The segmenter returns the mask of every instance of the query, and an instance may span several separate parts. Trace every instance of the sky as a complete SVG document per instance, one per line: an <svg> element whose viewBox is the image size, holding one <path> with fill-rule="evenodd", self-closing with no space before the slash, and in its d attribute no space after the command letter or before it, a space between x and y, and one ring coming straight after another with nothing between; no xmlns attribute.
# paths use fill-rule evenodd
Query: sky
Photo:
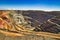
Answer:
<svg viewBox="0 0 60 40"><path fill-rule="evenodd" d="M0 0L0 10L6 9L4 10L8 9L11 10L9 9L18 10L38 10L51 11L60 11L60 0Z"/></svg>

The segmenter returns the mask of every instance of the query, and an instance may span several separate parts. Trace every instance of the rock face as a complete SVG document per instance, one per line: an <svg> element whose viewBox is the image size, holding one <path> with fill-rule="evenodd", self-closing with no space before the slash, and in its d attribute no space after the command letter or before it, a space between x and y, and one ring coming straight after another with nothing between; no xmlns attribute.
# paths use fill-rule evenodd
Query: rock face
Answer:
<svg viewBox="0 0 60 40"><path fill-rule="evenodd" d="M56 19L50 19L50 20L44 23L40 26L42 31L47 32L57 33L60 32L60 27L59 22L60 24L60 20Z"/></svg>
<svg viewBox="0 0 60 40"><path fill-rule="evenodd" d="M23 15L26 15L38 21L40 23L36 24L38 23L34 24L32 24L36 26L34 30L35 31L42 31L47 32L56 33L60 32L60 12L55 12L57 11L53 12L45 12L39 11L41 12L37 11L39 12L33 11L26 11L28 12L24 12ZM34 21L33 23L35 23ZM40 26L39 27L39 25L40 25Z"/></svg>
<svg viewBox="0 0 60 40"><path fill-rule="evenodd" d="M40 32L40 31L44 31L44 32L52 32L52 33L57 33L60 32L60 12L56 12L56 11L55 12L44 12L44 11L20 11L20 10L14 11L14 13L17 13L18 15L16 16L15 14L14 19L16 21L13 23L14 24L14 23L19 23L20 24L22 21L23 23L27 23L24 20L27 20L28 21L28 24L26 24L28 26L24 28L28 28L30 26L31 29L35 29L33 31L36 31L36 32L39 31ZM24 17L21 16L21 15L19 15L21 13ZM12 17L12 15L9 16ZM24 19L25 17L26 19ZM17 20L18 18L19 20ZM29 26L28 24L30 24ZM27 18L26 18L27 15ZM4 19L4 16L3 19ZM21 25L18 25L21 26ZM19 16L18 15L19 15ZM18 17L17 16L18 16ZM58 17L57 16L58 16ZM6 19L6 18L5 19ZM22 18L23 18L23 19ZM21 19L21 20L20 19ZM17 20L17 21L16 20ZM13 22L13 21L12 21ZM24 25L25 25L25 24ZM32 27L31 27L32 26Z"/></svg>
<svg viewBox="0 0 60 40"><path fill-rule="evenodd" d="M35 29L35 31L40 31L49 32L56 33L60 32L60 20L57 18L51 18L53 19L49 19L38 27L38 28ZM40 27L41 30L39 30Z"/></svg>

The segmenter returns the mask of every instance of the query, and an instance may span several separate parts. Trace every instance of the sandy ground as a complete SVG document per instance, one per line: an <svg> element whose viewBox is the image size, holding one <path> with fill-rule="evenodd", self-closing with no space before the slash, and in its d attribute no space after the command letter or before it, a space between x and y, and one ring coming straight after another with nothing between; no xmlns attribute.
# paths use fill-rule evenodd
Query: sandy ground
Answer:
<svg viewBox="0 0 60 40"><path fill-rule="evenodd" d="M7 36L3 34L0 33L0 40L60 40L60 39L56 39L47 37L38 36L34 35L29 35L21 37L17 37Z"/></svg>

